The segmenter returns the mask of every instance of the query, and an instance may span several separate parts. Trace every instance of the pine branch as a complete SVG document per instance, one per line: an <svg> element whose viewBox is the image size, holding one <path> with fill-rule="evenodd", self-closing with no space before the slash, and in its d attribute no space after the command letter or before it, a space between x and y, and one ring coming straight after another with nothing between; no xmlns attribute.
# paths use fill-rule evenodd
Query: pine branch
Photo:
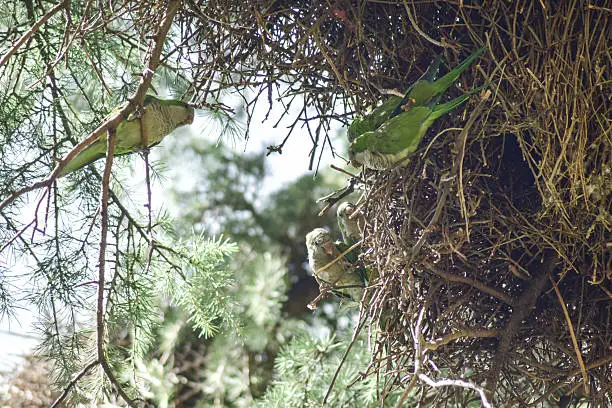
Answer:
<svg viewBox="0 0 612 408"><path fill-rule="evenodd" d="M83 377L100 362L95 360L82 369L79 373L76 374L73 378L63 390L61 395L56 399L50 407L51 408L59 407L68 395L71 389L75 387L79 380Z"/></svg>
<svg viewBox="0 0 612 408"><path fill-rule="evenodd" d="M114 385L117 391L129 406L135 407L135 403L131 400L117 380L109 364L105 354L105 342L104 338L105 326L104 312L105 268L107 239L108 223L108 203L110 176L115 148L116 138L116 134L115 129L109 129L105 169L103 176L100 203L101 233L98 262L98 285L96 315L96 325L97 337L96 344L98 360L110 382Z"/></svg>
<svg viewBox="0 0 612 408"><path fill-rule="evenodd" d="M158 31L154 36L145 64L146 68L142 74L140 82L136 91L123 108L112 115L97 128L87 137L76 145L56 166L52 172L48 177L29 186L27 186L10 194L7 198L0 203L0 212L7 206L22 195L31 191L44 187L48 187L56 180L60 173L72 159L96 141L106 132L116 127L140 106L142 106L146 94L152 82L154 72L159 65L164 43L174 17L178 10L180 5L180 0L172 0L167 9Z"/></svg>
<svg viewBox="0 0 612 408"><path fill-rule="evenodd" d="M25 32L22 36L0 60L0 68L5 64L12 55L33 35L37 32L40 27L59 11L64 8L69 4L69 0L63 0L51 9L34 24L33 24L29 30Z"/></svg>

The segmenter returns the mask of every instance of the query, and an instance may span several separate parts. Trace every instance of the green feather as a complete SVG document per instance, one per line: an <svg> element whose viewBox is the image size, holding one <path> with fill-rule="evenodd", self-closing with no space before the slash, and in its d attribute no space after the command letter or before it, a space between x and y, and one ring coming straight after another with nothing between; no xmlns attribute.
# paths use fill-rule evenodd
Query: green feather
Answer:
<svg viewBox="0 0 612 408"><path fill-rule="evenodd" d="M349 126L347 132L347 136L350 142L351 142L360 135L368 131L374 130L387 120L391 114L402 100L402 97L398 96L391 96L380 106L374 109L368 114L354 119Z"/></svg>
<svg viewBox="0 0 612 408"><path fill-rule="evenodd" d="M361 247L359 246L344 255L344 259L349 262L352 273L356 274L363 285L364 285L369 281L370 277L370 271L368 268L364 268L359 261L359 256L361 252ZM348 245L342 241L336 241L335 243L340 253L343 253L353 245Z"/></svg>
<svg viewBox="0 0 612 408"><path fill-rule="evenodd" d="M374 131L364 133L354 140L349 147L349 158L353 161L374 169L385 169L393 167L397 162L416 150L420 141L435 120L456 108L466 101L471 95L481 90L482 86L447 103L435 105L439 98L437 97L427 106L417 106L390 119Z"/></svg>
<svg viewBox="0 0 612 408"><path fill-rule="evenodd" d="M390 119L405 111L411 107L424 106L430 103L433 98L441 94L457 81L460 76L478 57L484 53L487 48L485 45L475 51L457 66L439 79L435 80L435 76L429 71L433 68L437 72L440 61L440 56L433 62L423 76L410 87L402 101L398 105L394 111L390 115Z"/></svg>

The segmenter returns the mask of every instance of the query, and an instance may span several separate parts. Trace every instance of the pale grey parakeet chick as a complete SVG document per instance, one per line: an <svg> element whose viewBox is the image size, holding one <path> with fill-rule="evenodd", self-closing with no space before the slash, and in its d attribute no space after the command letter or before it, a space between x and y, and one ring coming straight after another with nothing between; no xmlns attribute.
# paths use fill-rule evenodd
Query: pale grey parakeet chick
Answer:
<svg viewBox="0 0 612 408"><path fill-rule="evenodd" d="M342 257L338 261L321 271L322 268L341 255L340 251L334 242L329 232L322 228L317 228L306 235L306 243L309 259L309 263L315 278L320 285L324 284L329 285L334 293L347 297L355 301L359 302L362 298L364 291L364 283L360 274L356 273L349 262Z"/></svg>
<svg viewBox="0 0 612 408"><path fill-rule="evenodd" d="M362 213L356 214L357 206L350 202L342 202L337 208L337 218L339 227L345 244L351 246L362 239L365 222L364 216Z"/></svg>

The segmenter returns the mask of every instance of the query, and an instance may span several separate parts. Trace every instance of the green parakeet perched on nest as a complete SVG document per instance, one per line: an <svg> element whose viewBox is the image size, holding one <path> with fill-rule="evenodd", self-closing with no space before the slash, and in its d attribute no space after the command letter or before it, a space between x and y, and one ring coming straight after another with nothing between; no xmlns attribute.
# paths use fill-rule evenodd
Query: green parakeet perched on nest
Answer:
<svg viewBox="0 0 612 408"><path fill-rule="evenodd" d="M415 151L420 141L428 129L436 119L457 107L480 88L444 104L436 105L445 90L449 88L459 77L487 48L481 47L448 73L439 79L434 80L439 64L439 58L433 62L423 76L410 87L405 96L388 115L387 119L382 122L378 128L370 128L378 123L373 118L368 122L370 129L355 136L355 131L349 132L349 157L353 165L357 166L364 165L370 168L379 170L391 168L398 161ZM365 129L365 121L361 120L357 125L358 132ZM387 114L386 110L384 115L377 115L378 119Z"/></svg>
<svg viewBox="0 0 612 408"><path fill-rule="evenodd" d="M349 158L356 166L363 165L371 169L380 170L392 168L397 162L415 151L422 138L435 120L456 108L467 100L473 93L478 92L482 88L478 88L447 103L436 105L438 98L433 99L428 106L415 106L383 123L378 129L362 134L349 145Z"/></svg>
<svg viewBox="0 0 612 408"><path fill-rule="evenodd" d="M147 94L144 100L142 110L137 114L132 114L118 125L116 129L116 138L115 155L121 155L140 151L145 148L154 146L178 127L192 123L194 119L194 108L179 100L163 100ZM79 169L97 160L106 156L107 142L107 135L106 133L82 151L62 169L59 175L62 176ZM119 109L126 105L122 105Z"/></svg>
<svg viewBox="0 0 612 408"><path fill-rule="evenodd" d="M477 58L488 48L486 47L481 47L457 66L442 77L435 81L438 72L441 59L440 55L432 62L423 75L404 92L405 96L403 98L399 96L391 96L380 106L374 109L368 114L353 120L348 129L347 134L350 143L363 133L375 130L387 120L415 106L425 106L435 97L446 91L473 62Z"/></svg>
<svg viewBox="0 0 612 408"><path fill-rule="evenodd" d="M358 302L361 300L364 292L364 282L362 276L354 270L349 262L341 256L337 261L325 269L320 270L332 261L340 256L341 252L333 241L329 232L322 228L317 228L306 235L306 244L308 252L310 266L319 285L327 285L331 288L333 293L346 297Z"/></svg>

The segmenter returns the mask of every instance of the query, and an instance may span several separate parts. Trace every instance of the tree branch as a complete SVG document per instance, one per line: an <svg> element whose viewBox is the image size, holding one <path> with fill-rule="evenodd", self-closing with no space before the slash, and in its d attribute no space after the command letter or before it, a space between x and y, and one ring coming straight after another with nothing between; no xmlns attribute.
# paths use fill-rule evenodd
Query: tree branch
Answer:
<svg viewBox="0 0 612 408"><path fill-rule="evenodd" d="M66 7L68 0L64 0L59 3L50 10L31 26L22 36L0 60L0 67L2 67L8 60L33 34L37 32L39 28L55 14L60 10Z"/></svg>
<svg viewBox="0 0 612 408"><path fill-rule="evenodd" d="M97 358L109 380L115 387L123 399L131 406L135 406L135 404L129 397L118 382L106 358L104 349L105 341L105 313L104 302L105 280L105 267L107 240L108 222L108 203L110 176L115 148L116 140L116 133L115 129L108 129L108 137L106 163L103 176L100 200L101 235L100 240L98 263L98 284L96 314L96 324L97 338L96 342L97 350Z"/></svg>
<svg viewBox="0 0 612 408"><path fill-rule="evenodd" d="M491 361L491 367L489 371L486 375L487 391L491 399L494 400L495 392L499 378L500 371L501 372L508 354L511 350L513 345L512 341L519 333L524 321L532 312L539 295L543 291L548 280L558 262L558 257L552 253L552 250L544 253L539 269L532 274L534 277L521 295L514 301L512 314L505 327L499 330L499 341L496 352Z"/></svg>
<svg viewBox="0 0 612 408"><path fill-rule="evenodd" d="M69 392L77 383L77 382L99 363L99 361L95 360L82 369L77 375L72 378L72 379L64 389L61 394L53 403L49 408L54 408L59 406L64 400L67 396Z"/></svg>
<svg viewBox="0 0 612 408"><path fill-rule="evenodd" d="M26 193L42 187L49 187L70 161L110 129L114 129L138 107L142 105L146 94L151 84L154 72L159 65L164 42L173 20L173 19L179 8L180 4L180 0L172 0L167 9L158 31L154 36L152 44L149 48L150 52L145 62L146 68L142 74L140 83L136 91L125 106L105 121L86 138L76 145L56 166L50 175L45 179L37 182L30 186L25 187L10 194L5 200L0 203L0 212L14 200Z"/></svg>

